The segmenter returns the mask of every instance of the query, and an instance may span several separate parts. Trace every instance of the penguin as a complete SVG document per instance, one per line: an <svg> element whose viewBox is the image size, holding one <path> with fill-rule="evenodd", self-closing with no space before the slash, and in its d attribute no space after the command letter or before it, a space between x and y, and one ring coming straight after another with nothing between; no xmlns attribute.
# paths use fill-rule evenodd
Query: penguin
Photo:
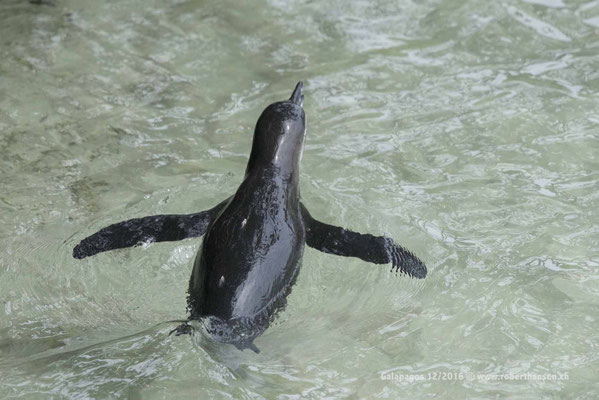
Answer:
<svg viewBox="0 0 599 400"><path fill-rule="evenodd" d="M235 193L211 209L192 214L158 215L132 219L108 226L82 240L73 250L73 257L80 259L111 250L131 247L150 242L176 241L205 236L195 259L188 289L188 320L173 331L178 335L192 332L190 321L200 320L213 340L232 344L238 348L259 352L253 341L268 328L278 310L282 309L298 275L305 246L327 253L347 257L355 257L374 264L392 264L392 269L414 278L425 278L427 270L423 262L412 253L387 237L358 233L319 221L312 216L301 200L299 183L300 165L306 133L306 117L303 108L303 83L299 81L289 99L271 104L262 112L256 124L251 151L243 180Z"/></svg>

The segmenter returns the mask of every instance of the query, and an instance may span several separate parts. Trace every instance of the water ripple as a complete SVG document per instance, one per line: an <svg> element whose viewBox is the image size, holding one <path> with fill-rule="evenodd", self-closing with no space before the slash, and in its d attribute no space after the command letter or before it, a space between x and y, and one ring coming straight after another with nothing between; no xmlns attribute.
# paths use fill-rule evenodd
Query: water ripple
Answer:
<svg viewBox="0 0 599 400"><path fill-rule="evenodd" d="M597 397L598 257L597 95L599 91L596 0L575 4L558 0L510 0L506 3L431 1L260 1L250 4L230 1L123 1L118 3L60 0L51 6L8 0L1 3L0 84L0 300L0 387L9 397L112 398L372 398L425 397L435 393L447 398L496 397ZM81 261L72 260L71 248L84 236L112 222L148 214L189 212L209 208L233 192L242 178L256 118L265 104L288 96L290 88L299 79L305 80L308 130L301 175L303 201L318 219L358 231L389 235L423 259L429 268L428 278L416 281L390 273L389 268L306 250L302 270L285 309L257 343L262 353L241 352L202 338L170 337L171 321L185 317L185 289L199 240L158 244L111 252ZM386 381L381 373L425 374L440 373L569 373L568 381Z"/></svg>

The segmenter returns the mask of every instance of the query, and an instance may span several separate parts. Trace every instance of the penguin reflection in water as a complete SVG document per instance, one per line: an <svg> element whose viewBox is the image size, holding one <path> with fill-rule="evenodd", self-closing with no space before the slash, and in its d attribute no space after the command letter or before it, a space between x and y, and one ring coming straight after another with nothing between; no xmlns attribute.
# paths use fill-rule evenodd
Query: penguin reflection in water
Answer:
<svg viewBox="0 0 599 400"><path fill-rule="evenodd" d="M265 331L278 309L283 307L298 274L305 245L326 253L349 257L356 257L375 264L392 264L392 268L411 277L424 278L427 272L425 265L414 255L387 237L358 233L314 219L300 199L299 170L306 129L306 121L303 107L303 84L299 81L289 100L273 103L264 110L257 121L250 155L244 178L235 194L209 210L183 215L159 215L133 219L108 226L81 241L73 250L73 257L80 259L105 251L136 246L142 243L172 241L205 236L195 260L188 290L189 321L201 320L209 335L216 341L233 344L240 349L248 348L258 352L253 340ZM187 322L174 330L178 335L191 332L192 328Z"/></svg>

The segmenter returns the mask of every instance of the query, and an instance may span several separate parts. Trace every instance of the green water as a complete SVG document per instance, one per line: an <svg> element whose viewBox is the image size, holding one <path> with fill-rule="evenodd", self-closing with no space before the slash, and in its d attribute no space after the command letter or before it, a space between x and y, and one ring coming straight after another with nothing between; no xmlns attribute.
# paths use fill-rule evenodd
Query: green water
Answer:
<svg viewBox="0 0 599 400"><path fill-rule="evenodd" d="M338 398L587 398L599 398L599 2L562 0L462 1L108 1L56 0L53 6L5 0L0 5L0 397L33 399ZM212 207L234 191L242 179L256 117L268 103L287 97L299 79L305 80L308 129L301 173L302 198L317 219L363 232L389 235L421 257L430 269L424 282L393 275L387 267L327 255L307 248L298 281L276 323L256 341L260 355L197 338L168 336L173 319L185 318L185 293L199 239L110 252L77 262L70 256L74 244L109 223L149 214L194 212ZM477 374L508 375L496 380ZM510 374L532 374L524 379L510 378Z"/></svg>

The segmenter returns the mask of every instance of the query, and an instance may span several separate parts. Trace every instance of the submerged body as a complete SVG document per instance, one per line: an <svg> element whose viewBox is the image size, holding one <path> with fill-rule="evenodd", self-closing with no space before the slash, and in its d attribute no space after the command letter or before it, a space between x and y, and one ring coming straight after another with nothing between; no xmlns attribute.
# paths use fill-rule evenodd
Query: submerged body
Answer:
<svg viewBox="0 0 599 400"><path fill-rule="evenodd" d="M298 197L292 184L284 179L276 168L272 167L254 175L247 176L237 192L208 228L201 249L196 257L189 285L188 305L193 320L208 316L214 317L209 332L220 340L230 342L229 337L239 336L244 343L262 333L267 327L274 312L282 307L299 271L305 240L304 228Z"/></svg>
<svg viewBox="0 0 599 400"><path fill-rule="evenodd" d="M84 239L73 250L74 258L82 258L109 250L134 246L142 242L178 240L206 235L196 258L189 284L188 299L189 320L202 320L207 331L215 340L233 344L240 349L249 348L258 352L252 341L266 330L277 311L282 308L299 272L305 244L320 251L342 256L355 257L377 264L392 263L393 268L413 277L422 278L426 277L426 267L418 258L386 237L357 233L321 222L313 218L301 202L299 186L299 169L306 129L302 90L303 86L300 81L289 100L271 104L263 112L257 122L251 152L244 179L234 195L212 209L189 215L158 215L129 220L109 226ZM188 333L192 330L187 323L176 329L177 334Z"/></svg>

